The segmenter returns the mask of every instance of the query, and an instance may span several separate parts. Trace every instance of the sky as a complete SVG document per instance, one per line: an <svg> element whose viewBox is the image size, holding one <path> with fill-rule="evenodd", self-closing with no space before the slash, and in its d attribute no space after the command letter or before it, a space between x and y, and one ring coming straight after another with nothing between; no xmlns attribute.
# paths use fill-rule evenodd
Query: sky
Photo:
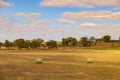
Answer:
<svg viewBox="0 0 120 80"><path fill-rule="evenodd" d="M51 40L55 40L59 41L64 37L74 37L78 39L80 39L80 37L86 36L88 37L93 36L97 38L99 38L105 35L111 35L112 39L119 39L120 33L120 0L0 0L0 41L3 41L7 39L11 40L11 41L16 39L19 38L30 39L28 40L35 38L41 38L45 40L46 41Z"/></svg>

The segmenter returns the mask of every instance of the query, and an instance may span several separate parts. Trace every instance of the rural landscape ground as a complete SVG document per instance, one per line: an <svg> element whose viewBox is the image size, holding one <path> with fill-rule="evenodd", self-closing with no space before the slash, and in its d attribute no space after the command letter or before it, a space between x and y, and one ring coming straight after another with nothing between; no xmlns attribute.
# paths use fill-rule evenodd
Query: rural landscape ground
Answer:
<svg viewBox="0 0 120 80"><path fill-rule="evenodd" d="M68 50L21 50L17 51L13 50L0 50L0 80L120 80L120 50L95 50L77 49L73 49ZM35 59L38 58L42 58L42 64L36 64ZM93 61L93 63L88 63L86 62L88 58L91 58Z"/></svg>
<svg viewBox="0 0 120 80"><path fill-rule="evenodd" d="M120 0L0 0L0 80L120 80Z"/></svg>

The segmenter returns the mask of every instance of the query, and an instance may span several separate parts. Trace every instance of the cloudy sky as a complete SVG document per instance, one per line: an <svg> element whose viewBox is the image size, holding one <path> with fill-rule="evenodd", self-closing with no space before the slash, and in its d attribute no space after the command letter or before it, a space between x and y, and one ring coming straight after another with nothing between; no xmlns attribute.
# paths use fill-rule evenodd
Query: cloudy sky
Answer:
<svg viewBox="0 0 120 80"><path fill-rule="evenodd" d="M4 41L6 39L13 40L17 38L33 39L34 38L41 38L45 40L49 40L52 39L60 41L62 37L67 37L71 36L76 38L78 39L83 36L94 36L98 38L104 35L111 35L112 37L112 39L118 39L118 38L120 35L120 0L0 0L0 41Z"/></svg>

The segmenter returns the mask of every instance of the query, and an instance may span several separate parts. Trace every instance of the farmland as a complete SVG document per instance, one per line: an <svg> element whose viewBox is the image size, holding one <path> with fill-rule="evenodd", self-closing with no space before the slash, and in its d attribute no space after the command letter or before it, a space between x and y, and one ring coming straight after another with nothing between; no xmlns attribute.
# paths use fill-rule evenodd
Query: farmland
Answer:
<svg viewBox="0 0 120 80"><path fill-rule="evenodd" d="M75 50L20 50L16 52L15 50L0 50L0 80L119 80L120 78L120 51L118 50L94 50L76 49L78 50L73 49ZM43 61L42 64L36 64L35 59L37 58L42 58ZM86 63L87 58L91 58L93 61L93 63Z"/></svg>

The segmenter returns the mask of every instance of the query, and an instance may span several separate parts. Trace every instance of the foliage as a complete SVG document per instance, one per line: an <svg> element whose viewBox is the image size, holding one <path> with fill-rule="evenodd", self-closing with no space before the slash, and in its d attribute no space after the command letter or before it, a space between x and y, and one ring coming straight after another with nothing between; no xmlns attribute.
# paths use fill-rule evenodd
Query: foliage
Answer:
<svg viewBox="0 0 120 80"><path fill-rule="evenodd" d="M57 42L53 40L51 40L47 42L47 46L49 49L56 48L57 48Z"/></svg>
<svg viewBox="0 0 120 80"><path fill-rule="evenodd" d="M77 44L77 39L72 37L67 37L69 38L63 38L62 41L62 45L65 46L76 46Z"/></svg>
<svg viewBox="0 0 120 80"><path fill-rule="evenodd" d="M106 35L102 37L103 41L105 42L109 42L111 38L111 36L110 35Z"/></svg>
<svg viewBox="0 0 120 80"><path fill-rule="evenodd" d="M12 47L12 44L9 40L5 40L4 44L6 48L10 49L8 48Z"/></svg>
<svg viewBox="0 0 120 80"><path fill-rule="evenodd" d="M16 46L20 49L24 48L28 48L28 45L24 39L19 39L15 40L15 42Z"/></svg>
<svg viewBox="0 0 120 80"><path fill-rule="evenodd" d="M0 50L1 48L4 44L1 42L0 43Z"/></svg>
<svg viewBox="0 0 120 80"><path fill-rule="evenodd" d="M93 44L97 46L98 45L99 46L102 42L103 44L103 40L105 42L109 42L110 44L110 41L112 45L114 45L111 41L113 41L109 39L111 39L111 36L110 35L106 35L101 38L96 39L96 38L92 36L93 37L88 38L86 37L82 37L80 38L80 42L78 43L76 38L72 37L63 38L62 41L63 42L56 42L55 40L51 40L47 42L45 42L41 39L37 38L39 39L26 40L22 39L16 39L15 41L11 42L9 40L5 40L5 42L4 43L0 42L0 49L2 45L3 46L4 46L9 49L9 48L14 47L14 48L17 47L20 49L24 48L28 48L37 49L41 47L46 48L47 46L50 50L52 48L63 47L63 49L66 47L82 46L80 45L84 46L82 47L92 46ZM115 40L116 42L119 42L120 41L120 37L119 36L119 40ZM120 43L116 43L118 44Z"/></svg>
<svg viewBox="0 0 120 80"><path fill-rule="evenodd" d="M32 41L31 39L30 47L34 49L39 48L41 44L43 41L42 39L33 39Z"/></svg>
<svg viewBox="0 0 120 80"><path fill-rule="evenodd" d="M87 37L81 37L80 42L84 48L85 47L89 45L88 44L89 42Z"/></svg>

